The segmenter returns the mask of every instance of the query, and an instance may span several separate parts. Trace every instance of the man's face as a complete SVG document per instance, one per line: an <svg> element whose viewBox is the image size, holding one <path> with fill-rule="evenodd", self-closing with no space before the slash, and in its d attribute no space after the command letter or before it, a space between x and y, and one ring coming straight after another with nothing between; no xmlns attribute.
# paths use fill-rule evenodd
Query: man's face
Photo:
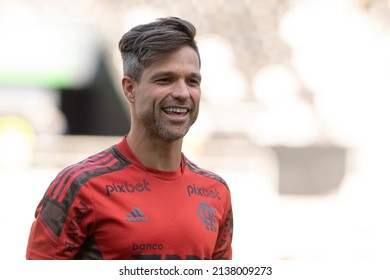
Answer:
<svg viewBox="0 0 390 280"><path fill-rule="evenodd" d="M143 126L147 131L168 141L173 141L184 137L193 123L196 121L198 115L201 92L200 85L201 80L199 60L197 53L190 47L186 46L154 63L144 70L139 82L134 85L134 104L135 116L139 126Z"/></svg>

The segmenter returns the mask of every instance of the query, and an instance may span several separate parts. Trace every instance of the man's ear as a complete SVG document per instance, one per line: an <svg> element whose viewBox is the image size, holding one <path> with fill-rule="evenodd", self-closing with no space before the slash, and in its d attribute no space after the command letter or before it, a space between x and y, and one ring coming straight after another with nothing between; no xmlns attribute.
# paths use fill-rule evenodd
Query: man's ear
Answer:
<svg viewBox="0 0 390 280"><path fill-rule="evenodd" d="M125 95L125 96L130 103L134 103L135 101L135 80L128 76L124 76L122 79L122 88Z"/></svg>

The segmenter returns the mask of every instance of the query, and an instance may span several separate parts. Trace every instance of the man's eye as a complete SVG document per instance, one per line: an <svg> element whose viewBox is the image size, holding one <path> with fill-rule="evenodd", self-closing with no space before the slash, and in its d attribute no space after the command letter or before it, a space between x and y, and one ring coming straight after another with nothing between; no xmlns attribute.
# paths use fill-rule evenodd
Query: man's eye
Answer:
<svg viewBox="0 0 390 280"><path fill-rule="evenodd" d="M171 79L169 78L159 78L161 79L157 79L156 82L160 84L164 84L172 82L171 81Z"/></svg>
<svg viewBox="0 0 390 280"><path fill-rule="evenodd" d="M200 81L196 79L191 79L187 82L191 85L196 86L200 85Z"/></svg>

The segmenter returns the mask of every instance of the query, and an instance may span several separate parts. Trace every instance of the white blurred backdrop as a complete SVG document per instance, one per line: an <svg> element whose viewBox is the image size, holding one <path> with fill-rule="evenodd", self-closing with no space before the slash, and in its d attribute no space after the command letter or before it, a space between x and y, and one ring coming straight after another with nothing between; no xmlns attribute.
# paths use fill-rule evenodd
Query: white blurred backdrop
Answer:
<svg viewBox="0 0 390 280"><path fill-rule="evenodd" d="M27 240L36 206L53 178L66 165L76 162L117 142L127 133L128 125L127 107L120 91L121 63L117 44L123 33L135 25L166 16L177 16L190 20L198 29L198 42L202 59L202 100L200 117L186 138L184 150L189 158L223 176L231 188L234 211L234 258L241 260L265 259L282 260L388 259L390 250L389 199L390 134L386 123L390 117L390 0L304 0L268 1L246 0L191 1L155 0L74 0L0 0L0 154L1 218L2 222L0 259L24 259Z"/></svg>

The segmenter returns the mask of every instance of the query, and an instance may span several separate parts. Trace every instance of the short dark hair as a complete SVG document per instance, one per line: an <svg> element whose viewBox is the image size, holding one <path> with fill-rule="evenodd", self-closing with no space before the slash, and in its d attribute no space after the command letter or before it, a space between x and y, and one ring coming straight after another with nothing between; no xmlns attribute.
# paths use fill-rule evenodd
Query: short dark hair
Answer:
<svg viewBox="0 0 390 280"><path fill-rule="evenodd" d="M139 81L144 69L163 57L173 52L186 45L194 49L198 56L200 64L200 57L196 41L195 42L196 29L193 24L188 21L175 17L169 17L165 18L160 18L150 23L140 25L136 26L126 33L123 36L119 42L119 48L122 58L124 75L132 77L135 81Z"/></svg>

